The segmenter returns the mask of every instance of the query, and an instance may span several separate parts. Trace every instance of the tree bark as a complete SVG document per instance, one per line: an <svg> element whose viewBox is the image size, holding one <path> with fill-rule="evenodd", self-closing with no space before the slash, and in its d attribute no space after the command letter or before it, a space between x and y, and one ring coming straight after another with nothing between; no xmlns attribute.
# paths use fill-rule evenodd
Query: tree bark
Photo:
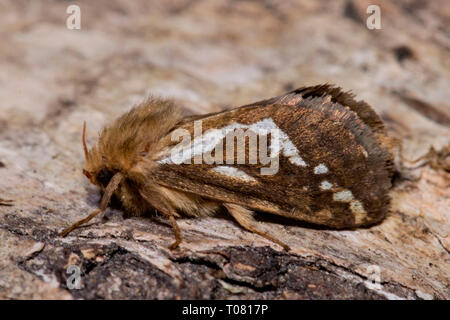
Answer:
<svg viewBox="0 0 450 320"><path fill-rule="evenodd" d="M352 91L373 106L385 122L390 134L403 142L404 156L412 160L424 154L433 146L439 152L450 143L450 64L449 14L445 1L380 1L382 30L368 30L366 8L374 1L160 1L78 1L81 11L81 30L66 29L66 2L26 1L9 0L0 11L0 102L0 198L14 200L13 205L0 204L0 299L7 299L177 299L449 299L450 250L450 174L437 165L402 171L392 190L392 206L388 217L377 226L349 231L317 229L265 219L265 227L293 249L289 252L257 235L245 231L228 217L178 220L185 241L173 252L167 248L175 240L169 222L160 217L124 218L122 210L110 209L104 220L98 219L62 239L56 234L67 226L99 206L100 192L82 175L83 157L81 134L83 120L87 121L88 146L95 145L99 129L149 93L169 97L193 113L213 112L275 96L297 87L329 82ZM81 289L69 289L67 267L77 265L81 272ZM443 152L440 163L446 162Z"/></svg>

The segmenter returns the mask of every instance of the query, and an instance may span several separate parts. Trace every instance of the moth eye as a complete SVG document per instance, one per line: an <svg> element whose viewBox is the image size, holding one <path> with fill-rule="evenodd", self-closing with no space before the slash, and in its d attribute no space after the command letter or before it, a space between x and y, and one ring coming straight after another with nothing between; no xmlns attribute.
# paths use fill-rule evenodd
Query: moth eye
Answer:
<svg viewBox="0 0 450 320"><path fill-rule="evenodd" d="M83 169L83 174L89 179L91 179L91 175L87 170Z"/></svg>
<svg viewBox="0 0 450 320"><path fill-rule="evenodd" d="M99 172L96 177L96 180L104 187L106 187L113 176L113 172L105 168L102 168Z"/></svg>

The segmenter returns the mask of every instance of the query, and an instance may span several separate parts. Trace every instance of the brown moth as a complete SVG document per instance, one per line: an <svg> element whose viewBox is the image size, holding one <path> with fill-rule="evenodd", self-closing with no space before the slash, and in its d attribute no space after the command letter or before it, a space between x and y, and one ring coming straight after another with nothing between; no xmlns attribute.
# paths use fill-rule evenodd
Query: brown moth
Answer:
<svg viewBox="0 0 450 320"><path fill-rule="evenodd" d="M265 212L318 225L339 229L369 226L382 220L388 211L390 199L388 194L393 170L391 143L381 120L366 102L354 100L353 95L331 85L320 85L312 87L303 87L280 96L218 113L185 117L173 102L150 98L136 106L101 132L98 145L88 151L85 141L85 126L83 130L83 143L86 160L84 174L104 191L100 207L88 216L63 231L62 237L105 210L112 196L117 197L129 216L138 216L155 209L170 220L177 240L169 247L175 249L181 243L181 233L176 221L180 216L197 217L211 216L224 208L244 229L258 234L288 249L287 245L263 230L262 225L254 219L255 212ZM240 139L237 132L245 137Z"/></svg>

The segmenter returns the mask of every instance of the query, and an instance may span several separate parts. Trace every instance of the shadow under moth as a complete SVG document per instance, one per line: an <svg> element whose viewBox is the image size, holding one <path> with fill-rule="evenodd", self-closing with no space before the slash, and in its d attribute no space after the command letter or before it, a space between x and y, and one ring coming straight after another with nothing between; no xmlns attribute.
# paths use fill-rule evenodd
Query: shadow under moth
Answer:
<svg viewBox="0 0 450 320"><path fill-rule="evenodd" d="M384 218L389 208L389 192L393 170L392 141L388 136L380 118L366 102L354 100L353 95L329 84L310 87L303 87L280 96L222 112L202 115L187 116L171 101L149 98L140 103L102 130L97 145L88 150L85 141L85 124L82 138L86 162L83 172L89 180L104 191L100 206L88 216L64 230L60 235L64 236L106 210L113 195L119 200L128 215L138 216L155 209L170 221L177 239L169 248L175 249L183 240L176 219L182 216L195 217L211 216L220 211L227 211L243 229L259 234L289 250L287 245L272 235L253 216L259 211L336 229L348 229L376 224Z"/></svg>

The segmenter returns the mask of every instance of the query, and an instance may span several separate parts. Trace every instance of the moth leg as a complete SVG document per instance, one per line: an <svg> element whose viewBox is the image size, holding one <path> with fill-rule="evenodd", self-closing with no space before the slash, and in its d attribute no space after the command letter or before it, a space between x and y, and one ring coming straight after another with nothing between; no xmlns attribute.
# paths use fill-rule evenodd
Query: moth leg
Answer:
<svg viewBox="0 0 450 320"><path fill-rule="evenodd" d="M153 192L151 196L147 196L147 194L143 192L140 192L141 196L154 208L170 221L175 235L175 240L169 247L170 251L176 249L182 241L181 231L176 221L175 217L179 217L179 216L169 203L162 197L158 196L157 192Z"/></svg>
<svg viewBox="0 0 450 320"><path fill-rule="evenodd" d="M176 249L182 241L181 232L179 227L173 215L170 215L169 218L170 221L175 234L175 242L172 243L169 248L172 250Z"/></svg>
<svg viewBox="0 0 450 320"><path fill-rule="evenodd" d="M70 232L82 225L88 222L96 216L101 213L105 211L114 192L123 178L123 175L120 173L116 173L112 178L106 188L103 196L101 201L100 208L95 210L85 218L78 221L62 231L59 235L63 237L67 236Z"/></svg>
<svg viewBox="0 0 450 320"><path fill-rule="evenodd" d="M281 241L270 235L266 232L260 229L258 225L259 223L255 220L253 216L253 212L241 206L235 204L227 203L223 205L233 217L237 221L240 226L249 231L257 234L283 247L286 251L290 251L290 247Z"/></svg>

